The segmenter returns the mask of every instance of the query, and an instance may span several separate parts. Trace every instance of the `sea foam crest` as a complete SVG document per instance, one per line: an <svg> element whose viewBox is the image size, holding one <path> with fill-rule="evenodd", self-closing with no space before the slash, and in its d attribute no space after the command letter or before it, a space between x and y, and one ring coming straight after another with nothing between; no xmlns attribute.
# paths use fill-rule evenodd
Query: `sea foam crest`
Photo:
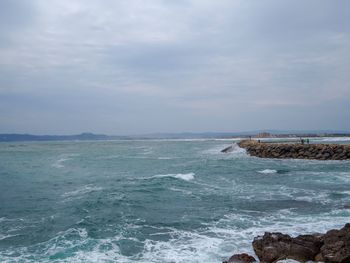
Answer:
<svg viewBox="0 0 350 263"><path fill-rule="evenodd" d="M277 170L271 169L263 169L265 170L258 171L258 173L267 174L272 174L277 173Z"/></svg>
<svg viewBox="0 0 350 263"><path fill-rule="evenodd" d="M0 241L5 239L13 237L18 236L18 234L10 235L6 235L0 234Z"/></svg>
<svg viewBox="0 0 350 263"><path fill-rule="evenodd" d="M54 164L52 164L53 167L58 168L62 168L64 167L63 163L66 161L71 160L71 158L62 158L58 159Z"/></svg>
<svg viewBox="0 0 350 263"><path fill-rule="evenodd" d="M330 137L332 138L327 137L325 138L323 138L318 141L329 142L343 142L350 141L350 137Z"/></svg>
<svg viewBox="0 0 350 263"><path fill-rule="evenodd" d="M239 147L240 146L236 143L233 143L232 147L232 151L231 152L235 154L245 154L246 152L247 151L243 148Z"/></svg>
<svg viewBox="0 0 350 263"><path fill-rule="evenodd" d="M82 187L72 191L64 193L62 196L65 197L74 197L83 195L89 193L93 192L100 191L104 188L90 185L84 185Z"/></svg>
<svg viewBox="0 0 350 263"><path fill-rule="evenodd" d="M165 174L155 175L151 177L154 178L162 178L169 177L183 180L188 181L192 180L194 179L194 175L196 174L192 173L188 173L184 174L178 173L180 174Z"/></svg>
<svg viewBox="0 0 350 263"><path fill-rule="evenodd" d="M59 159L55 161L52 165L52 167L59 168L63 168L64 166L64 164L63 163L67 161L72 160L72 157L79 156L76 154L65 154L61 155Z"/></svg>
<svg viewBox="0 0 350 263"><path fill-rule="evenodd" d="M215 146L214 148L208 149L201 153L214 155L221 154L223 153L221 151L226 148L228 148L225 154L225 155L230 154L229 156L235 155L237 156L241 156L241 155L245 156L246 154L246 150L243 148L239 147L239 145L238 144L234 142L229 146L227 146L227 144Z"/></svg>

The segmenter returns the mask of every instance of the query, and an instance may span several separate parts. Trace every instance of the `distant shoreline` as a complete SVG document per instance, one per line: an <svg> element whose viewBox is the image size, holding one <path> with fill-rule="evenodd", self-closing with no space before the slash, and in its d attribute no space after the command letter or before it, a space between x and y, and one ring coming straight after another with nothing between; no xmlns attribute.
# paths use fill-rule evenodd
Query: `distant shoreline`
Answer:
<svg viewBox="0 0 350 263"><path fill-rule="evenodd" d="M48 141L100 141L123 140L158 140L165 139L163 140L172 139L176 140L187 139L221 139L226 140L235 139L254 138L266 140L271 139L296 139L302 137L314 138L339 137L350 137L350 132L334 133L326 133L322 132L318 133L269 133L265 132L259 133L250 133L246 132L238 133L209 133L172 133L140 135L110 135L87 133L83 133L75 135L44 135L22 134L0 134L0 142Z"/></svg>

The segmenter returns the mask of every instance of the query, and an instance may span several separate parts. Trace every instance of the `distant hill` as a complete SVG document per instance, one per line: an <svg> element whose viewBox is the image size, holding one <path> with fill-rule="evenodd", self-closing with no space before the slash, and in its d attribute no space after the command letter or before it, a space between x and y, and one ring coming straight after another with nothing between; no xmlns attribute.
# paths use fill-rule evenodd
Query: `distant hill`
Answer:
<svg viewBox="0 0 350 263"><path fill-rule="evenodd" d="M71 140L104 140L109 139L109 136L105 135L96 134L88 133L81 133L83 134L75 135L42 135L20 134L0 134L0 141L52 141Z"/></svg>
<svg viewBox="0 0 350 263"><path fill-rule="evenodd" d="M212 132L194 133L190 132L178 133L158 133L139 135L121 136L87 133L83 133L76 135L43 135L21 134L0 134L0 142L29 141L72 141L76 140L80 141L93 140L121 140L144 139L192 139L215 138L225 138L242 137L253 136L260 133L269 133L273 135L291 135L289 134L300 135L331 136L350 136L350 131L318 130L292 131L274 130L256 130L258 131L236 132Z"/></svg>

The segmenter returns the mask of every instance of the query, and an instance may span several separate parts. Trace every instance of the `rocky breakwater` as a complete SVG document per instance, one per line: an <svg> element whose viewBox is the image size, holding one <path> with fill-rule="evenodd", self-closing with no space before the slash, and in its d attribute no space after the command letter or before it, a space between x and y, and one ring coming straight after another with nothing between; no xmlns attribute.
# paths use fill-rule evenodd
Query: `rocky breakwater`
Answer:
<svg viewBox="0 0 350 263"><path fill-rule="evenodd" d="M253 156L264 158L282 158L305 159L332 160L343 160L350 159L350 145L332 144L311 144L289 143L277 143L259 142L255 140L244 140L238 143L239 147L246 149L247 153Z"/></svg>

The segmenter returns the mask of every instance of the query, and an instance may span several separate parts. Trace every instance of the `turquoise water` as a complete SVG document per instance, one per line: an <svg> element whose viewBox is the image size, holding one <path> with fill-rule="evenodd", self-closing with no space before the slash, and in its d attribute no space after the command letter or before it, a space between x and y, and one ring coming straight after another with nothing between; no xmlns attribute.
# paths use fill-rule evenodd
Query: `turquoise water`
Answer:
<svg viewBox="0 0 350 263"><path fill-rule="evenodd" d="M239 148L229 154L220 153L221 149L229 145L231 141L215 140L153 141L40 142L0 143L0 262L187 262L220 262L236 252L253 253L251 246L253 237L266 231L279 231L295 235L303 233L322 232L333 227L340 227L350 220L350 210L343 209L343 204L350 204L350 161L281 160L263 159L248 156Z"/></svg>

